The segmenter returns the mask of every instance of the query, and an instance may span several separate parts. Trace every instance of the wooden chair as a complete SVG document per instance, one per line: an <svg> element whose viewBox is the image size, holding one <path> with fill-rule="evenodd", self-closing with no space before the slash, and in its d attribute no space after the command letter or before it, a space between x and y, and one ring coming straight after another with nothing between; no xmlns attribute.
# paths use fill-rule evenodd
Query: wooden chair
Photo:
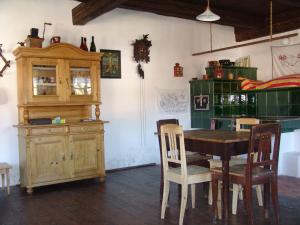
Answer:
<svg viewBox="0 0 300 225"><path fill-rule="evenodd" d="M207 167L209 167L209 163L208 160L212 158L211 156L199 154L199 153L188 151L186 151L186 154L187 164L197 165ZM163 191L163 183L164 185L163 178L164 175L163 168L162 152L161 141L160 136L158 135L159 146L160 150L161 170L160 189L160 199L162 199ZM167 124L174 124L179 125L179 121L176 119L167 119L163 120L158 120L157 123L157 130L158 134L160 134L161 126ZM178 165L170 163L170 166L176 167ZM167 143L166 142L168 148L168 141ZM180 189L180 184L179 186L179 191Z"/></svg>
<svg viewBox="0 0 300 225"><path fill-rule="evenodd" d="M256 125L260 123L259 119L253 118L239 118L237 119L236 120L236 131L241 131L250 132L250 127L245 127L247 126L251 126ZM242 201L243 196L242 192L243 190L241 186L242 185L239 185L233 184L233 190L232 209L232 214L236 215L238 199L238 194L240 197ZM263 206L262 191L262 186L260 185L256 185L252 187L256 189L256 193L259 206ZM241 158L237 157L233 159L233 164L246 164L247 160L244 158ZM256 161L257 155L255 152L254 161Z"/></svg>
<svg viewBox="0 0 300 225"><path fill-rule="evenodd" d="M251 126L259 124L260 122L258 119L254 118L240 118L236 119L236 131L241 131L250 132L250 128L245 126ZM242 192L243 190L241 186L233 183L232 192L233 190L232 201L232 214L237 215L238 196L240 196L240 199L243 200L243 196ZM242 164L246 164L247 160L238 156L237 157L233 157L230 161L230 166L232 166ZM259 206L263 206L262 193L262 189L260 185L254 187L256 190L257 197ZM212 169L218 167L222 167L222 162L219 160L210 160L210 168ZM209 203L211 204L212 203L211 196L211 191L210 194L210 198Z"/></svg>
<svg viewBox="0 0 300 225"><path fill-rule="evenodd" d="M182 127L176 124L168 124L160 126L160 135L162 150L162 154L164 177L164 183L163 198L161 212L161 219L165 219L165 214L169 193L170 185L170 181L181 185L182 188L181 193L181 203L179 221L179 225L183 224L184 215L187 201L188 191L188 185L191 184L192 198L192 208L196 207L195 206L195 184L198 183L209 182L211 179L211 174L208 168L203 167L194 165L187 165L185 145L184 142L184 136ZM177 167L170 167L169 163L177 164Z"/></svg>
<svg viewBox="0 0 300 225"><path fill-rule="evenodd" d="M5 163L0 163L0 173L2 177L2 189L4 189L5 185L5 176L6 178L6 185L8 196L10 193L10 177L9 173L11 168L12 168L9 164Z"/></svg>
<svg viewBox="0 0 300 225"><path fill-rule="evenodd" d="M229 168L229 180L233 183L242 185L244 189L245 203L249 219L248 221L250 225L253 225L252 195L252 189L253 185L264 185L264 199L265 217L268 217L269 213L270 187L271 187L273 206L277 224L279 224L278 201L277 179L278 163L281 130L279 124L260 124L252 127L250 137L246 164L234 165ZM216 218L217 206L217 202L218 180L222 179L222 168L216 168L212 170L213 201L213 207ZM272 137L274 137L274 141L272 141Z"/></svg>

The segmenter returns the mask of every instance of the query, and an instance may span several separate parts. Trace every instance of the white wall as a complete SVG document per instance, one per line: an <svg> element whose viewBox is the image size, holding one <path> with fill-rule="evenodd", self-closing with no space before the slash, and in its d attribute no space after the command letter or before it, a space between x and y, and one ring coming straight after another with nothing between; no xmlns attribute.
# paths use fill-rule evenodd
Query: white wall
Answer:
<svg viewBox="0 0 300 225"><path fill-rule="evenodd" d="M245 47L232 49L194 57L195 62L202 65L206 66L208 60L230 59L231 61L235 61L238 57L250 56L251 62L251 66L258 68L257 75L259 79L264 81L272 79L272 65L271 46L281 46L287 43L288 44L296 44L300 43L300 29L276 35L273 37L294 33L298 33L298 36L287 39L285 39L259 44L247 46ZM234 37L234 30L232 27L220 26L212 24L212 29L213 49L217 49L246 43L260 40L264 39L268 39L270 37L265 37L244 42L235 42ZM199 43L197 40L193 45L193 53L205 51L210 49L209 30L207 25L207 31L201 35L203 42ZM205 71L203 67L203 74ZM194 38L196 35L194 33ZM206 43L206 46L203 44Z"/></svg>
<svg viewBox="0 0 300 225"><path fill-rule="evenodd" d="M156 127L156 119L177 117L186 129L190 127L190 114L172 115L160 115L157 106L157 88L164 89L184 89L189 90L189 80L193 77L200 75L203 68L199 65L193 64L192 49L193 43L198 43L198 37L206 32L207 25L192 21L160 16L148 13L117 9L93 20L84 26L72 26L71 10L79 3L71 0L53 0L49 1L39 0L0 0L0 41L3 45L4 55L12 61L12 66L5 72L4 77L0 79L0 161L6 161L13 165L12 181L18 184L19 172L18 146L17 131L12 126L18 123L17 114L17 100L16 71L14 59L12 52L17 46L17 42L24 41L32 27L39 28L39 35L42 36L43 22L50 22L54 25L46 27L44 47L48 45L51 36L61 36L62 42L67 42L79 46L81 36L87 36L89 43L91 35L94 35L97 49L109 49L122 50L122 79L101 79L102 104L101 111L101 119L111 121L105 127L105 151L106 169L110 169L156 162L159 162L159 154L157 138L154 134ZM152 44L150 56L151 62L144 65L145 79L141 81L136 71L137 64L132 59L133 51L132 42L137 38L141 38L143 34L148 34ZM184 78L173 78L173 66L178 61L184 68Z"/></svg>
<svg viewBox="0 0 300 225"><path fill-rule="evenodd" d="M193 77L199 77L205 73L205 67L208 60L227 58L233 60L239 57L250 54L253 65L259 67L259 78L267 78L270 73L269 68L270 64L268 47L260 45L226 51L202 56L192 57L192 53L209 50L209 25L204 23L161 16L148 13L117 9L93 20L84 26L72 26L71 11L79 2L68 0L0 0L0 41L3 45L4 55L12 61L12 65L0 80L0 161L6 161L13 165L12 181L18 184L19 168L17 131L12 126L18 123L17 114L17 101L16 70L12 51L17 47L16 42L24 41L31 27L38 27L42 36L43 22L50 22L54 25L47 27L45 37L44 46L47 46L52 36L61 36L63 42L67 42L79 46L81 36L87 36L89 43L91 35L94 35L97 49L109 49L122 50L122 79L101 79L101 86L102 103L101 112L101 119L111 121L105 127L105 151L106 169L110 169L156 162L159 162L157 137L153 134L156 129L156 119L177 117L185 128L190 128L190 112L179 115L163 115L159 113L157 105L157 89L184 89L189 90L189 80ZM136 70L137 65L132 58L133 49L131 45L136 38L140 38L143 34L149 34L149 38L152 42L150 63L144 65L145 79L141 80L138 76ZM233 28L213 24L213 48L224 47L235 44ZM173 78L173 66L178 61L184 68L184 78Z"/></svg>

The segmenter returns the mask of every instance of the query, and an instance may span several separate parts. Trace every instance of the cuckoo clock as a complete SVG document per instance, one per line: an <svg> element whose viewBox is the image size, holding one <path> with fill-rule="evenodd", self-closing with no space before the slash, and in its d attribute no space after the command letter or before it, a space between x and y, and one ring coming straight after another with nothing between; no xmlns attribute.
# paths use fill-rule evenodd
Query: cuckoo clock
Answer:
<svg viewBox="0 0 300 225"><path fill-rule="evenodd" d="M145 35L144 34L142 39L136 39L134 43L132 44L134 47L134 60L138 63L138 72L141 78L144 78L144 72L141 66L140 62L144 62L146 63L150 62L150 55L149 57L150 52L150 48L152 45L151 41L148 40L148 36L149 34Z"/></svg>
<svg viewBox="0 0 300 225"><path fill-rule="evenodd" d="M137 63L144 62L148 63L149 61L150 63L150 55L149 57L150 51L150 47L152 46L151 41L148 40L148 36L149 34L145 35L144 34L142 39L136 39L134 43L133 42L134 50L134 58Z"/></svg>

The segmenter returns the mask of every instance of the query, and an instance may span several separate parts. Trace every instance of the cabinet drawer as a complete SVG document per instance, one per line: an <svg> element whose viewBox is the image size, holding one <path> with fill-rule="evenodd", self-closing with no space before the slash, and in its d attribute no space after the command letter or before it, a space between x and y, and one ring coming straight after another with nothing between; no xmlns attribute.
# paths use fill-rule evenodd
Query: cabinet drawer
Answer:
<svg viewBox="0 0 300 225"><path fill-rule="evenodd" d="M98 124L100 125L89 125L83 126L85 125L77 126L70 126L70 133L76 133L93 132L99 132L104 129L102 129L102 125Z"/></svg>
<svg viewBox="0 0 300 225"><path fill-rule="evenodd" d="M39 135L56 134L63 134L65 132L65 128L63 127L48 128L50 127L46 128L35 128L31 129L30 134L33 135Z"/></svg>

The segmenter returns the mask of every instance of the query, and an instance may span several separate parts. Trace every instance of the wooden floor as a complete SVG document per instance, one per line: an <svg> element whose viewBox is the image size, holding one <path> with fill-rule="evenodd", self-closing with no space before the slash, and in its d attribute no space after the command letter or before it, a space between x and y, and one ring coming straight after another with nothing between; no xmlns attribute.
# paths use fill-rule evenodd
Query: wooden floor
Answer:
<svg viewBox="0 0 300 225"><path fill-rule="evenodd" d="M0 225L178 225L179 207L177 196L177 188L173 184L170 199L170 206L167 210L165 221L160 219L159 182L159 166L151 166L142 168L128 170L111 173L108 173L105 183L101 183L97 180L90 180L50 186L35 189L33 195L27 195L26 192L18 187L13 187L11 195L7 196L4 192L0 191ZM279 182L281 223L283 225L300 225L300 179L281 177ZM212 224L212 218L211 207L207 205L207 200L202 197L201 187L199 185L196 203L196 209L191 209L191 204L188 200L188 208L186 212L184 223L186 225L205 225ZM231 225L243 224L247 224L247 218L242 202L239 202L238 212L238 216L230 216ZM263 209L257 206L255 201L255 225L268 225L273 224L272 220L265 220L263 217ZM215 224L221 224L219 221Z"/></svg>

